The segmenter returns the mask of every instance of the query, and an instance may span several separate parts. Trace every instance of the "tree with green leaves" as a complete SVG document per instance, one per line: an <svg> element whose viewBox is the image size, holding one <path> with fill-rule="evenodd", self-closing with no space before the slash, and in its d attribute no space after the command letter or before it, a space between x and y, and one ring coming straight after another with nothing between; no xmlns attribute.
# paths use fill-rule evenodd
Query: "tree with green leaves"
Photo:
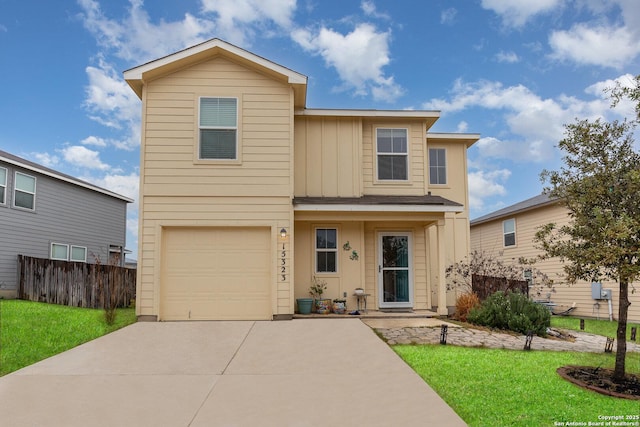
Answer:
<svg viewBox="0 0 640 427"><path fill-rule="evenodd" d="M565 138L558 144L563 154L563 165L558 171L543 171L540 178L548 184L544 191L566 206L569 212L569 223L565 225L547 224L538 229L534 242L544 251L543 257L559 257L563 262L569 283L579 280L594 281L605 279L617 281L619 285L619 298L616 361L613 376L613 381L621 381L625 376L627 314L629 305L629 284L640 277L640 175L640 154L634 148L633 132L640 119L640 74L634 80L634 86L617 86L610 90L614 106L625 98L637 103L637 117L625 121L580 120L566 126Z"/></svg>

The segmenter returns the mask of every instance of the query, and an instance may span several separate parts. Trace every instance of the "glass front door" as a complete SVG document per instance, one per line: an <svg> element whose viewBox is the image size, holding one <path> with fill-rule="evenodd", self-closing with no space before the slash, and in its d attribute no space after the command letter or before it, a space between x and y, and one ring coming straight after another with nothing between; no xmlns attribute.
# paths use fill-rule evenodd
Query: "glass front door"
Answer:
<svg viewBox="0 0 640 427"><path fill-rule="evenodd" d="M378 267L379 279L379 304L381 308L409 308L413 306L413 291L411 261L411 233L384 232L379 234L379 263Z"/></svg>

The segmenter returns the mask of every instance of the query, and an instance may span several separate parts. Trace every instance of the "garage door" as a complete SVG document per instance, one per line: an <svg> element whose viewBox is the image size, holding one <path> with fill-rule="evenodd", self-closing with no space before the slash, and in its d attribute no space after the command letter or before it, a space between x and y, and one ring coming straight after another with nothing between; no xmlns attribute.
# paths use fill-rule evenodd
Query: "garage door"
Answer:
<svg viewBox="0 0 640 427"><path fill-rule="evenodd" d="M193 228L178 227L164 229L161 274L160 320L267 320L272 318L270 298L270 259L271 233L269 228Z"/></svg>

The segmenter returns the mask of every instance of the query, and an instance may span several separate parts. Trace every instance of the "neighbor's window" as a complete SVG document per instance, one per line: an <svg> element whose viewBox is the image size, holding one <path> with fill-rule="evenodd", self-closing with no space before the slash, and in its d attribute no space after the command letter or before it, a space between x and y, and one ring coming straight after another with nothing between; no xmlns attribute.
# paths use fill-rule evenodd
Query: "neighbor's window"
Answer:
<svg viewBox="0 0 640 427"><path fill-rule="evenodd" d="M199 159L233 160L237 159L237 98L222 98L202 97L200 100L200 107L199 130L200 135L199 154Z"/></svg>
<svg viewBox="0 0 640 427"><path fill-rule="evenodd" d="M515 246L516 242L515 223L515 219L511 219L503 221L504 247Z"/></svg>
<svg viewBox="0 0 640 427"><path fill-rule="evenodd" d="M316 231L316 272L321 273L337 272L337 229L329 228L318 228Z"/></svg>
<svg viewBox="0 0 640 427"><path fill-rule="evenodd" d="M86 262L87 247L73 246L71 246L70 256L70 260L72 261L79 262Z"/></svg>
<svg viewBox="0 0 640 427"><path fill-rule="evenodd" d="M65 261L69 259L68 256L69 246L65 244L55 243L51 243L50 258L56 260L63 260Z"/></svg>
<svg viewBox="0 0 640 427"><path fill-rule="evenodd" d="M429 180L430 184L441 185L447 184L446 173L446 150L443 148L430 148L429 151Z"/></svg>
<svg viewBox="0 0 640 427"><path fill-rule="evenodd" d="M376 132L377 168L378 180L408 180L408 144L407 129L379 128Z"/></svg>
<svg viewBox="0 0 640 427"><path fill-rule="evenodd" d="M15 176L15 185L14 200L13 202L14 206L23 208L33 210L35 206L36 182L36 178L16 171Z"/></svg>
<svg viewBox="0 0 640 427"><path fill-rule="evenodd" d="M7 176L7 169L5 168L1 168L0 166L0 204L5 204L6 202L6 196Z"/></svg>

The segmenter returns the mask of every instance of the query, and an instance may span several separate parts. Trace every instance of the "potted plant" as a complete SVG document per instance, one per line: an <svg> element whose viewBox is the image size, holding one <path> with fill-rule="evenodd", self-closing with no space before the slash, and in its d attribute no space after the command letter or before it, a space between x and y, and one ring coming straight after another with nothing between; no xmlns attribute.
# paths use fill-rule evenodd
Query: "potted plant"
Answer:
<svg viewBox="0 0 640 427"><path fill-rule="evenodd" d="M332 309L334 313L339 314L345 314L346 312L346 299L334 299Z"/></svg>
<svg viewBox="0 0 640 427"><path fill-rule="evenodd" d="M311 284L309 293L311 297L313 297L315 301L315 309L318 314L328 314L331 310L331 299L323 299L322 296L327 287L326 281L319 279L315 276L313 276L312 284Z"/></svg>

